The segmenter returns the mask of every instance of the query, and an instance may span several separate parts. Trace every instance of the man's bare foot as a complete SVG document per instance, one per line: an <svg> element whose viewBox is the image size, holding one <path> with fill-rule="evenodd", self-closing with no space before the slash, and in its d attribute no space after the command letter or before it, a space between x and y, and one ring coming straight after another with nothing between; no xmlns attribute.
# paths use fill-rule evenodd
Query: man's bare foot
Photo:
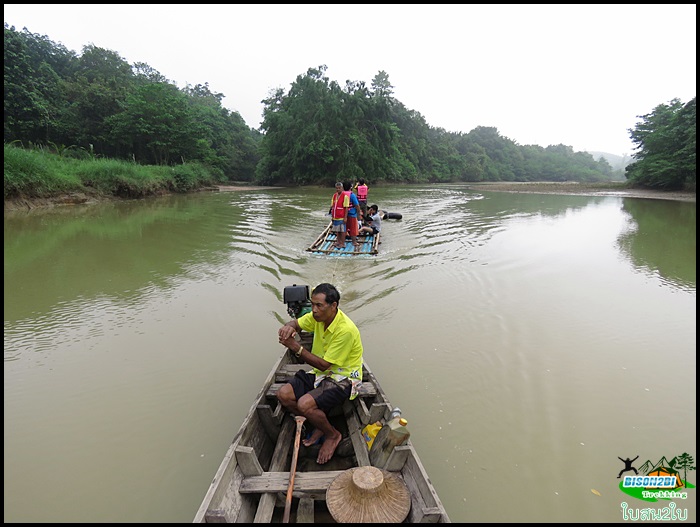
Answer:
<svg viewBox="0 0 700 527"><path fill-rule="evenodd" d="M313 446L323 435L323 432L319 429L314 429L311 436L307 439L302 440L302 444L307 447Z"/></svg>
<svg viewBox="0 0 700 527"><path fill-rule="evenodd" d="M330 437L326 437L324 442L322 445L317 458L317 464L324 464L329 461L332 457L336 449L342 438L340 432L336 431L336 434Z"/></svg>

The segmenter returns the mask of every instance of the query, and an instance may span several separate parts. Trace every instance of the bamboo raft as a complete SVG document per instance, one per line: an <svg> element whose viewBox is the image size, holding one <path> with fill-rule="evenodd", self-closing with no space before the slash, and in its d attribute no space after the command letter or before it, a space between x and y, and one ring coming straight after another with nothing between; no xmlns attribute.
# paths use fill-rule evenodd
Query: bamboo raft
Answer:
<svg viewBox="0 0 700 527"><path fill-rule="evenodd" d="M350 236L346 236L346 241L345 248L338 248L334 247L337 237L336 233L331 231L332 221L328 225L318 237L311 246L309 246L306 250L313 253L335 256L374 255L378 253L378 249L380 234L375 235L365 234L356 237L360 247L354 247Z"/></svg>

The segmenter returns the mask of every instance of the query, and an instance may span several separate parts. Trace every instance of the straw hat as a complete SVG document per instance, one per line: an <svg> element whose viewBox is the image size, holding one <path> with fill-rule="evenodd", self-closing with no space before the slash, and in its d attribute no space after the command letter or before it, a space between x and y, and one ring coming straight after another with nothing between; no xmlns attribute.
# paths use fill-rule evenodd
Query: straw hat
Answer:
<svg viewBox="0 0 700 527"><path fill-rule="evenodd" d="M396 475L372 466L365 466L348 469L335 478L328 488L326 495L327 506L333 518L339 523L401 523L407 517L411 504L409 491L403 481Z"/></svg>

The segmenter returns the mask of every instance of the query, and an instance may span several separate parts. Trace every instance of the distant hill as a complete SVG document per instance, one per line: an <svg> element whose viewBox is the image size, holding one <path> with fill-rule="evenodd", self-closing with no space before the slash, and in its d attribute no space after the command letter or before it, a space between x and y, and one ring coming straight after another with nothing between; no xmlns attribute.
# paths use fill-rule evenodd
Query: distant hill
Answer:
<svg viewBox="0 0 700 527"><path fill-rule="evenodd" d="M596 161L602 157L608 162L614 171L622 170L623 171L626 166L633 162L633 158L627 155L623 156L612 154L605 152L587 151Z"/></svg>

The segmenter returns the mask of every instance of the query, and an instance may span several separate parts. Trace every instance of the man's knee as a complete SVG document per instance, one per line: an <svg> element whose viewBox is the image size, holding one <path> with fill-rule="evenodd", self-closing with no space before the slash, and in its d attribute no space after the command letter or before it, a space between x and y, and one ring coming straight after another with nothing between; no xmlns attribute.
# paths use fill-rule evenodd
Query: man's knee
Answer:
<svg viewBox="0 0 700 527"><path fill-rule="evenodd" d="M281 404L285 405L294 402L294 392L293 388L291 384L285 384L281 386L277 393L277 398Z"/></svg>
<svg viewBox="0 0 700 527"><path fill-rule="evenodd" d="M306 413L317 408L316 400L309 394L304 394L297 402L297 406L302 413Z"/></svg>

